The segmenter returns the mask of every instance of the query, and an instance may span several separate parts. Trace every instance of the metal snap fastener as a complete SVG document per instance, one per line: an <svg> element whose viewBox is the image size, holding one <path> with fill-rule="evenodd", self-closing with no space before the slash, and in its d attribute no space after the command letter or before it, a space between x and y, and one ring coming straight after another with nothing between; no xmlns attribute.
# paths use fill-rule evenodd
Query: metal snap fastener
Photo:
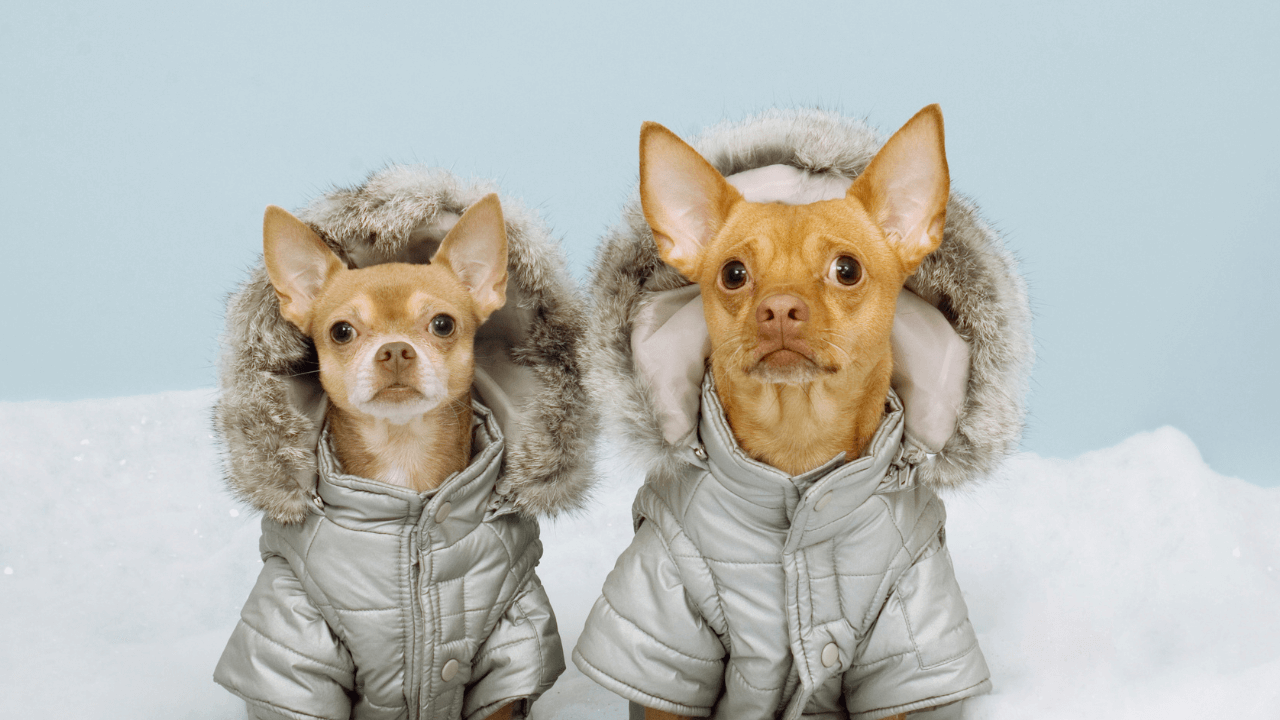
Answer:
<svg viewBox="0 0 1280 720"><path fill-rule="evenodd" d="M447 500L439 506L435 515L435 522L438 524L442 524L448 517L452 509L451 505Z"/></svg>
<svg viewBox="0 0 1280 720"><path fill-rule="evenodd" d="M839 650L835 643L828 643L823 649L821 656L821 661L825 667L831 667L835 665L839 662Z"/></svg>
<svg viewBox="0 0 1280 720"><path fill-rule="evenodd" d="M828 492L817 501L814 507L816 511L820 512L828 506L833 496L833 492Z"/></svg>
<svg viewBox="0 0 1280 720"><path fill-rule="evenodd" d="M449 682L457 675L459 668L459 662L455 659L450 659L443 667L441 673L441 677L444 682Z"/></svg>

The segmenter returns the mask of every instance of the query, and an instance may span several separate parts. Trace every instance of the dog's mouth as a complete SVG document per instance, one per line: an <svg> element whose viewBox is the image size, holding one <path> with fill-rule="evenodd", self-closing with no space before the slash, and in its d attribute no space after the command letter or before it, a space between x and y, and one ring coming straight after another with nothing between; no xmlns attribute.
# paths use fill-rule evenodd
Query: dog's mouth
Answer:
<svg viewBox="0 0 1280 720"><path fill-rule="evenodd" d="M807 355L795 349L784 347L765 354L758 361L757 365L764 365L776 369L799 367L816 367L817 363Z"/></svg>
<svg viewBox="0 0 1280 720"><path fill-rule="evenodd" d="M835 372L835 368L825 366L809 355L791 348L780 348L771 351L760 357L755 364L746 369L748 374L764 382L782 384L803 384L816 380L819 376Z"/></svg>
<svg viewBox="0 0 1280 720"><path fill-rule="evenodd" d="M409 402L418 400L424 397L421 391L414 387L401 383L393 383L379 390L371 399L375 401L392 402Z"/></svg>

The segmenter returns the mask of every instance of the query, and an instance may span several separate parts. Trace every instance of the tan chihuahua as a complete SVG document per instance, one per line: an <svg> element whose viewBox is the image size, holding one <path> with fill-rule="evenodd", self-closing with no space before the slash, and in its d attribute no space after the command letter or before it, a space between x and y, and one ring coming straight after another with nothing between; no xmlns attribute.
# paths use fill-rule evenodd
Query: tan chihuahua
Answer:
<svg viewBox="0 0 1280 720"><path fill-rule="evenodd" d="M269 206L264 217L264 254L268 275L279 298L281 315L314 340L319 358L321 384L331 401L325 418L344 472L425 492L470 462L472 416L470 394L474 371L473 340L478 326L505 302L507 255L502 212L496 195L491 194L469 208L442 242L430 265L389 263L351 271L307 225L279 207Z"/></svg>
<svg viewBox="0 0 1280 720"><path fill-rule="evenodd" d="M711 370L734 437L749 456L795 476L817 467L843 452L849 459L860 457L881 422L893 367L890 342L897 297L906 279L942 241L949 187L941 110L933 104L918 113L890 138L842 199L795 205L750 203L694 149L657 123L645 123L641 135L640 191L643 208L662 259L700 287L712 347ZM648 708L645 718L663 720L680 717Z"/></svg>
<svg viewBox="0 0 1280 720"><path fill-rule="evenodd" d="M314 340L318 352L321 384L330 399L326 421L344 472L423 492L468 466L471 456L471 388L474 371L473 341L477 329L490 314L504 305L507 279L507 247L503 216L497 196L491 193L467 210L441 243L429 265L392 263L350 270L308 226L280 207L269 206L264 217L264 256L268 275L280 301L280 314ZM514 708L510 703L489 716L489 720L508 720Z"/></svg>

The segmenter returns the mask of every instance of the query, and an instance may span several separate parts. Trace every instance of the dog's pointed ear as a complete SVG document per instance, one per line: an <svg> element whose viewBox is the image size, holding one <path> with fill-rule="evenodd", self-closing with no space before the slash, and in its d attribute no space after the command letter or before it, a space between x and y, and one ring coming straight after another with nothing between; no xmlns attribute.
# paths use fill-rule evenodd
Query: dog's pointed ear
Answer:
<svg viewBox="0 0 1280 720"><path fill-rule="evenodd" d="M881 227L908 274L912 274L927 255L937 249L942 241L949 190L949 173L945 155L943 119L939 105L933 104L922 109L890 138L848 190L847 197L858 199Z"/></svg>
<svg viewBox="0 0 1280 720"><path fill-rule="evenodd" d="M695 150L662 125L647 121L642 127L640 142L640 193L643 210L654 236L660 257L687 278L696 282L702 250L720 229L734 203L742 199L741 194L727 182L721 174Z"/></svg>
<svg viewBox="0 0 1280 720"><path fill-rule="evenodd" d="M312 312L316 298L327 281L335 274L345 269L345 265L310 227L284 209L273 205L266 208L263 225L264 259L268 275L280 302L280 313L287 320L309 335Z"/></svg>
<svg viewBox="0 0 1280 720"><path fill-rule="evenodd" d="M478 318L481 322L506 303L507 265L507 241L504 220L498 196L492 192L467 209L457 223L445 237L430 263L449 268L469 290L476 307Z"/></svg>

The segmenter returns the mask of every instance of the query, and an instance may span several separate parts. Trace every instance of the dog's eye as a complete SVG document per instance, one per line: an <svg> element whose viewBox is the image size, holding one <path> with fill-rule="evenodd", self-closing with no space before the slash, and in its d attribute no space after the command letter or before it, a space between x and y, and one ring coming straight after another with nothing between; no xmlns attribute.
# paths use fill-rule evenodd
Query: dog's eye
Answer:
<svg viewBox="0 0 1280 720"><path fill-rule="evenodd" d="M343 321L334 324L330 330L330 335L334 342L341 344L346 344L353 340L357 334L355 328L347 322Z"/></svg>
<svg viewBox="0 0 1280 720"><path fill-rule="evenodd" d="M452 317L444 314L441 314L434 317L431 321L430 326L432 333L442 338L450 336L454 331L456 323Z"/></svg>
<svg viewBox="0 0 1280 720"><path fill-rule="evenodd" d="M722 269L722 282L725 288L731 290L740 288L747 282L748 274L746 267L742 262L734 260L725 264Z"/></svg>
<svg viewBox="0 0 1280 720"><path fill-rule="evenodd" d="M830 273L831 277L842 285L849 286L857 284L862 275L861 267L857 260L849 256L845 255L837 258L832 264Z"/></svg>

